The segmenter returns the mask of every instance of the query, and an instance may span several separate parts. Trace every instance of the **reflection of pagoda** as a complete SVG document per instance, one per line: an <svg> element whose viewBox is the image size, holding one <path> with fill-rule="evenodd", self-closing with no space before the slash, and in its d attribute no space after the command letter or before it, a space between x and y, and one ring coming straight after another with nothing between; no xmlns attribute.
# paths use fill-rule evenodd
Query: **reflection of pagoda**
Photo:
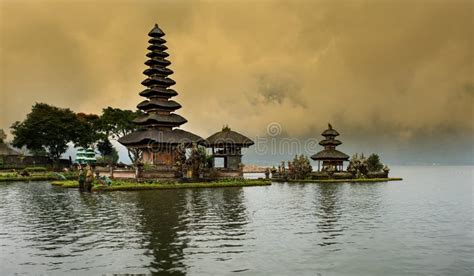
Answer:
<svg viewBox="0 0 474 276"><path fill-rule="evenodd" d="M197 135L176 128L188 121L180 115L174 113L177 109L181 108L181 104L169 99L179 94L169 87L175 84L175 81L168 77L174 72L166 67L172 63L165 58L170 55L164 51L168 48L164 45L166 41L162 37L166 34L155 24L154 28L147 34L152 38L148 41L151 45L147 48L150 52L146 56L150 58L144 63L150 67L143 72L148 77L141 83L148 88L141 92L140 96L146 97L147 99L138 104L137 108L144 111L144 115L134 120L134 123L144 128L118 139L120 143L127 147L133 148L137 148L143 151L142 163L171 166L174 165L177 154L176 149L178 145L182 144L189 147L194 143L199 143L204 140Z"/></svg>
<svg viewBox="0 0 474 276"><path fill-rule="evenodd" d="M318 161L318 172L321 168L320 163L322 160L322 170L324 171L331 167L338 171L343 171L343 162L348 160L349 156L335 149L338 145L342 144L342 142L334 138L340 134L334 129L333 129L331 124L328 124L328 129L321 134L326 138L319 143L325 148L311 157L311 159Z"/></svg>

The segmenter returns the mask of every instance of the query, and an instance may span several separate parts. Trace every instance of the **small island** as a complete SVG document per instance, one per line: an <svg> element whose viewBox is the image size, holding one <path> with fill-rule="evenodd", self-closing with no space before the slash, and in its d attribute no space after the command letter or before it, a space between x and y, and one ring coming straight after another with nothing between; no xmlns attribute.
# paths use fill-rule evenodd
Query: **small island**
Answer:
<svg viewBox="0 0 474 276"><path fill-rule="evenodd" d="M287 162L288 166L286 168L284 160L277 168L271 168L272 180L278 182L290 182L329 183L356 182L382 182L386 181L403 180L400 178L388 178L389 170L388 166L382 164L377 154L372 154L367 158L362 154L356 154L349 159L348 155L335 148L343 143L335 137L340 135L329 123L327 128L321 135L325 138L318 143L325 148L310 158L318 162L317 171L313 171L311 164L308 158L303 155L297 156L291 161ZM345 160L349 163L346 170L344 170L344 164Z"/></svg>

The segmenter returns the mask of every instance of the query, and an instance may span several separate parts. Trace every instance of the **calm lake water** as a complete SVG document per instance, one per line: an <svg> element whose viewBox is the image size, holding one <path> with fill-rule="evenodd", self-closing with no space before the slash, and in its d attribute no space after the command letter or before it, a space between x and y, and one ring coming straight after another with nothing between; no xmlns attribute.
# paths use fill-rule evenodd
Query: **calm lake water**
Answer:
<svg viewBox="0 0 474 276"><path fill-rule="evenodd" d="M173 190L81 194L75 189L64 189L53 187L45 182L0 184L0 275L35 274L60 275L66 274L87 275L165 272L176 275L403 275L411 274L472 275L474 270L473 167L395 167L390 175L403 177L404 181L398 182L359 184L275 184L265 187Z"/></svg>

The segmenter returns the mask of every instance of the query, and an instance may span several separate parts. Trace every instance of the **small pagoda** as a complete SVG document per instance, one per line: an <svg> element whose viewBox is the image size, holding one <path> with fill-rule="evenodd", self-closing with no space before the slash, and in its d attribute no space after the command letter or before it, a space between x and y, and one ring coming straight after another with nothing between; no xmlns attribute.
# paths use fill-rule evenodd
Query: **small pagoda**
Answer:
<svg viewBox="0 0 474 276"><path fill-rule="evenodd" d="M323 150L311 156L312 160L318 161L318 171L325 171L330 169L334 169L336 171L343 171L343 162L349 160L349 156L346 154L335 149L337 146L343 143L335 138L340 135L332 126L331 124L328 124L328 129L321 134L325 138L318 143L325 148ZM322 162L322 168L321 165L321 160Z"/></svg>
<svg viewBox="0 0 474 276"><path fill-rule="evenodd" d="M87 164L94 164L96 163L96 159L94 150L92 148L88 148L78 147L77 150L75 162L82 165Z"/></svg>
<svg viewBox="0 0 474 276"><path fill-rule="evenodd" d="M235 176L241 177L243 176L242 167L242 148L247 148L253 145L255 143L251 139L239 133L232 130L227 126L224 126L222 130L212 135L206 139L207 146L212 148L213 168L218 169L230 171L234 171L237 175ZM221 166L216 166L216 160L218 159L222 160Z"/></svg>
<svg viewBox="0 0 474 276"><path fill-rule="evenodd" d="M182 106L171 98L178 95L176 91L169 88L176 83L169 76L174 72L167 67L172 63L166 59L170 55L164 51L168 49L165 45L166 41L163 37L165 34L156 24L148 34L150 44L148 47L149 52L145 55L149 58L145 63L149 68L142 73L148 77L141 83L147 88L138 94L146 99L138 104L137 108L143 111L143 115L135 119L133 122L141 128L139 130L124 136L118 140L123 145L129 148L139 149L143 152L142 157L142 163L146 164L161 165L169 167L173 166L178 156L178 146L182 145L187 147L204 142L204 139L192 133L177 128L187 122L187 120L174 112Z"/></svg>

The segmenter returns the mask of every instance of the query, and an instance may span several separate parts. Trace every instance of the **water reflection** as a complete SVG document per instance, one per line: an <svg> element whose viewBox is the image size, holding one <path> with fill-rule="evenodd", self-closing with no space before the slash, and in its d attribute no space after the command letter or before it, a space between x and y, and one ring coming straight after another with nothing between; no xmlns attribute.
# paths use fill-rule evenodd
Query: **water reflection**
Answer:
<svg viewBox="0 0 474 276"><path fill-rule="evenodd" d="M147 250L145 254L152 257L152 261L149 265L150 272L166 272L173 275L185 275L185 266L183 262L183 251L187 246L187 240L181 237L180 233L186 230L185 225L185 221L180 218L185 211L185 203L183 200L182 191L151 191L148 193L138 193L137 200L137 205L141 212L141 232L145 233L143 240L144 246Z"/></svg>
<svg viewBox="0 0 474 276"><path fill-rule="evenodd" d="M239 272L248 275L336 274L340 275L427 274L471 275L474 257L472 228L472 168L436 168L407 169L406 181L391 183L350 184L275 184L264 187L123 192L80 194L77 190L56 188L45 182L0 184L0 275L26 274L45 275L98 275L125 274L224 275Z"/></svg>
<svg viewBox="0 0 474 276"><path fill-rule="evenodd" d="M317 245L325 246L337 244L336 238L342 235L345 228L338 221L341 217L342 213L339 204L342 191L341 192L342 186L339 184L323 184L317 186L316 201L316 216L318 219L317 223L318 231L321 235L322 241Z"/></svg>
<svg viewBox="0 0 474 276"><path fill-rule="evenodd" d="M226 254L232 254L244 252L240 249L235 249L243 246L239 242L246 233L244 227L248 222L245 206L243 202L243 193L242 188L227 188L219 190L201 189L196 189L142 192L137 195L137 205L141 212L141 231L146 234L143 240L144 246L147 250L146 255L152 256L152 260L148 267L152 273L165 273L175 275L185 275L188 268L185 261L185 255L200 255L211 256L220 261L226 261Z"/></svg>
<svg viewBox="0 0 474 276"><path fill-rule="evenodd" d="M3 188L0 194L0 216L2 236L0 246L6 246L1 255L14 255L16 260L21 266L14 269L12 273L27 271L32 267L47 274L51 271L61 269L65 271L85 270L110 265L111 260L115 257L114 252L104 258L104 250L126 249L130 240L126 237L126 233L133 233L135 225L134 219L136 215L133 207L133 195L119 200L116 195L109 196L100 194L80 194L75 189L68 190L52 187L48 183L38 184L19 183L10 188ZM81 263L73 260L77 258L81 258Z"/></svg>

